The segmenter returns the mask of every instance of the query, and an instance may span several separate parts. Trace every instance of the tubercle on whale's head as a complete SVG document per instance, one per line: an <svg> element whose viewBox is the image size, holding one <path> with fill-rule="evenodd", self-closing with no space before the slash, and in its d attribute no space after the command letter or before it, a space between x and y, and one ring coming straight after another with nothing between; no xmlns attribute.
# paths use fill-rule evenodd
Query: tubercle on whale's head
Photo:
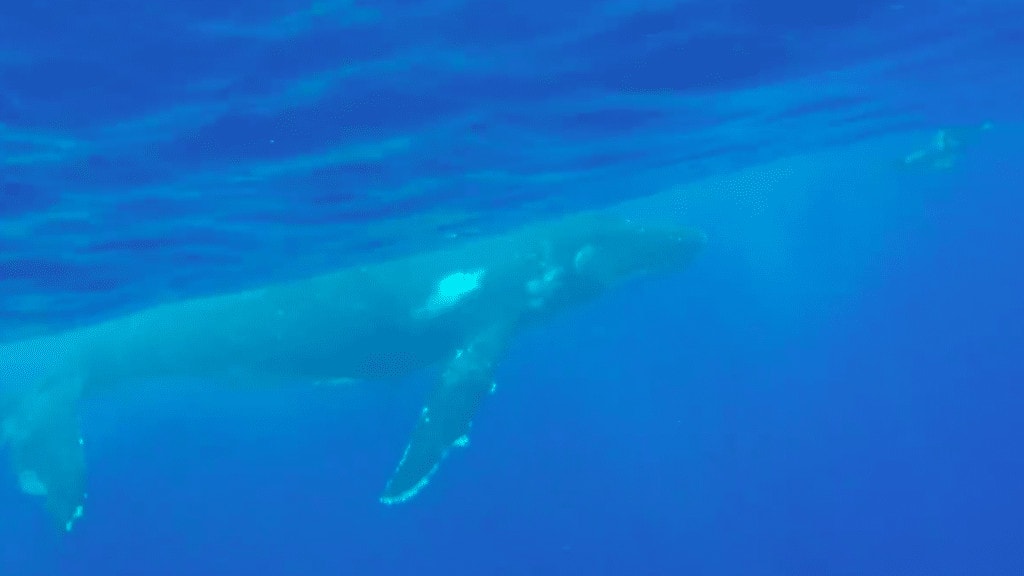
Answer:
<svg viewBox="0 0 1024 576"><path fill-rule="evenodd" d="M603 288L643 275L669 274L683 270L689 265L708 243L707 235L697 228L669 223L650 224L638 219L621 218L602 222L586 239L573 256L572 269L580 280L594 284L593 288Z"/></svg>

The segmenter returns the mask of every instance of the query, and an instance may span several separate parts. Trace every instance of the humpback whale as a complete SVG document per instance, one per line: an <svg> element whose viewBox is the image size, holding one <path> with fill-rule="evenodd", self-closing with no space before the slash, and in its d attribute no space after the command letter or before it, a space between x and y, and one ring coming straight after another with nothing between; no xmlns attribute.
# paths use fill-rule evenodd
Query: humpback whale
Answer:
<svg viewBox="0 0 1024 576"><path fill-rule="evenodd" d="M927 146L916 150L904 156L901 162L904 167L923 166L929 169L940 170L946 170L952 168L966 145L973 142L979 135L993 128L993 124L987 121L979 126L963 126L941 129L935 132Z"/></svg>
<svg viewBox="0 0 1024 576"><path fill-rule="evenodd" d="M379 499L386 504L405 502L425 486L451 448L465 445L475 412L494 387L493 371L511 337L519 330L639 276L683 270L707 241L702 231L675 223L646 224L641 220L594 212L563 217L449 247L255 289L166 303L93 324L0 346L0 444L6 445L21 492L39 498L60 527L70 530L83 513L86 495L86 444L78 427L77 406L81 398L145 383L199 378L243 387L301 382L368 381L399 377L436 365L438 379L424 401L407 444Z"/></svg>

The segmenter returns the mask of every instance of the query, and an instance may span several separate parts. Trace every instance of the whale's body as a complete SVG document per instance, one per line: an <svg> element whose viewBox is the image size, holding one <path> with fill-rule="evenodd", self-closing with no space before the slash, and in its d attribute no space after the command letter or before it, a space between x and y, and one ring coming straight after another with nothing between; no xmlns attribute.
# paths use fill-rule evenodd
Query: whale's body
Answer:
<svg viewBox="0 0 1024 576"><path fill-rule="evenodd" d="M248 291L170 303L59 334L0 346L0 391L6 391L6 404L0 403L3 442L8 444L21 491L44 498L52 515L68 528L82 513L85 494L84 442L78 432L76 412L79 398L160 378L203 378L240 387L289 382L327 382L398 377L435 365L442 367L439 381L427 398L408 445L380 500L386 503L404 502L424 486L451 446L463 444L475 410L493 386L493 368L511 335L519 328L591 298L637 274L682 269L704 243L703 234L684 227L645 228L640 222L585 214L533 226L515 232L432 252Z"/></svg>

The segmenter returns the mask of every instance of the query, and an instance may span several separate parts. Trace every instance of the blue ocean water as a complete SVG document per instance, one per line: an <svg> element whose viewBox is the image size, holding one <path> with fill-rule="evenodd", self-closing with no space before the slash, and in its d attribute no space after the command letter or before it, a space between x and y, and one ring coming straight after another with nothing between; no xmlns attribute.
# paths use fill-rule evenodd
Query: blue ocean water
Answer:
<svg viewBox="0 0 1024 576"><path fill-rule="evenodd" d="M498 4L490 2L129 2L27 2L0 8L0 340L14 340L87 323L160 302L244 288L465 241L558 214L630 201L706 230L709 247L690 270L607 296L517 339L498 370L499 390L475 423L472 447L450 458L428 490L404 507L383 507L376 500L404 444L432 374L393 385L240 392L197 382L87 400L81 417L89 451L89 512L70 535L56 535L37 502L19 494L12 474L0 486L0 575L225 574L840 574L1014 574L1024 568L1020 382L1024 381L1024 245L1020 122L1024 119L1024 7L1013 1L625 1ZM915 151L935 151L943 133L965 146L908 164Z"/></svg>

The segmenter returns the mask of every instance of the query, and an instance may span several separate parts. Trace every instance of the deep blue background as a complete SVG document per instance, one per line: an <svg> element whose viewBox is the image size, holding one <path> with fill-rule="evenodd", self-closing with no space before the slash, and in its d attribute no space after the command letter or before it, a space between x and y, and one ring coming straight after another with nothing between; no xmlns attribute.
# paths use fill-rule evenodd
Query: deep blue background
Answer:
<svg viewBox="0 0 1024 576"><path fill-rule="evenodd" d="M64 327L168 299L230 289L450 242L561 211L609 203L681 186L650 203L708 231L712 244L694 268L677 277L637 284L518 339L499 371L499 392L476 421L471 448L450 458L431 487L407 507L387 508L375 502L433 375L376 387L237 393L209 391L201 381L88 401L83 413L91 465L88 516L70 537L56 538L37 504L8 487L0 491L0 575L85 574L709 574L1014 574L1024 570L1020 433L1024 288L1020 145L1022 10L1013 2L751 2L360 3L20 3L0 9L0 334L6 339ZM946 171L895 169L939 127L974 125L996 123Z"/></svg>

